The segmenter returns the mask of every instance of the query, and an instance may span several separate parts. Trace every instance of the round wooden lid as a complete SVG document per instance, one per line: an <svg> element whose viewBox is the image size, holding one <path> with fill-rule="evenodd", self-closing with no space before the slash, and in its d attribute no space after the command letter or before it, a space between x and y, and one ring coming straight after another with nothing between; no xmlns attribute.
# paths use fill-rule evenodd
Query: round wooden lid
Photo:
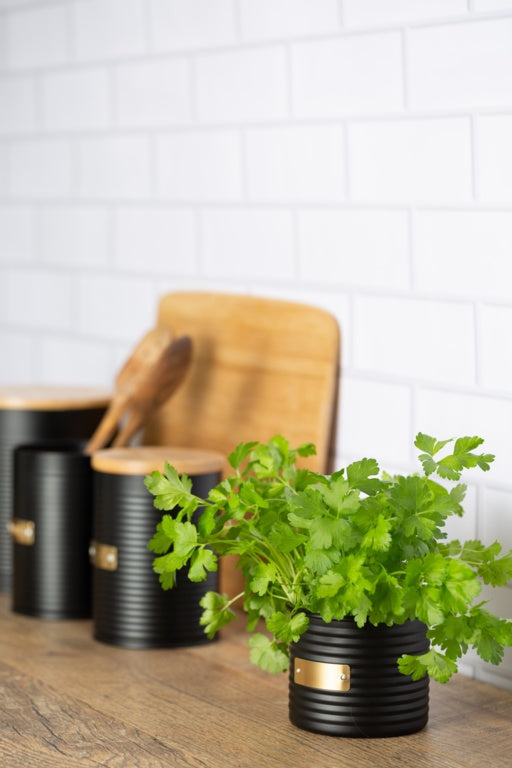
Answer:
<svg viewBox="0 0 512 768"><path fill-rule="evenodd" d="M93 469L102 473L132 475L146 475L156 470L163 472L166 460L179 474L198 475L221 471L225 462L224 456L218 452L199 449L170 446L138 446L136 447L116 448L101 450L92 455L91 462Z"/></svg>
<svg viewBox="0 0 512 768"><path fill-rule="evenodd" d="M0 386L0 409L53 411L60 410L76 410L90 408L100 408L108 406L112 393L104 389L89 387L75 386L29 385L21 385L17 386Z"/></svg>

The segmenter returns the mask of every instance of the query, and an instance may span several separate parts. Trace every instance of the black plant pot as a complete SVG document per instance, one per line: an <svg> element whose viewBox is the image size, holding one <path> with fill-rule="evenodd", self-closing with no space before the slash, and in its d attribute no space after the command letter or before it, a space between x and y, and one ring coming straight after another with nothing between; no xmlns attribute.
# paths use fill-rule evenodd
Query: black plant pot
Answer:
<svg viewBox="0 0 512 768"><path fill-rule="evenodd" d="M397 660L403 653L422 654L429 650L425 625L418 621L407 621L401 625L366 625L359 629L352 618L326 623L318 616L312 615L308 629L296 643L290 645L289 714L292 723L305 730L337 736L354 737L389 737L414 733L424 728L428 720L429 683L428 676L416 682L398 671Z"/></svg>

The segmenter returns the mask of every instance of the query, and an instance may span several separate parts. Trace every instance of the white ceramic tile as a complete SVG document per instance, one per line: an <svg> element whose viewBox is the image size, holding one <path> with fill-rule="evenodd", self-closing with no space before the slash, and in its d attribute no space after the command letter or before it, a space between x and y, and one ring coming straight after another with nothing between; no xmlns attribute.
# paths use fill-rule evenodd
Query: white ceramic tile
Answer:
<svg viewBox="0 0 512 768"><path fill-rule="evenodd" d="M80 333L100 340L125 341L134 346L144 334L154 326L156 310L153 286L149 280L141 277L127 277L111 273L105 276L82 276L79 281L78 321Z"/></svg>
<svg viewBox="0 0 512 768"><path fill-rule="evenodd" d="M36 91L34 77L16 75L12 77L0 77L0 134L10 134L25 133L36 129Z"/></svg>
<svg viewBox="0 0 512 768"><path fill-rule="evenodd" d="M389 469L389 464L407 464L411 459L411 392L408 386L366 380L346 375L341 382L339 419L338 424L338 447L341 453L356 461L366 456L376 458L382 469Z"/></svg>
<svg viewBox="0 0 512 768"><path fill-rule="evenodd" d="M107 210L98 206L65 206L46 207L41 210L39 228L41 260L47 264L77 267L106 267L108 263L108 239L109 233L108 214Z"/></svg>
<svg viewBox="0 0 512 768"><path fill-rule="evenodd" d="M144 199L149 196L151 187L150 176L150 151L148 137L141 135L119 135L115 137L104 137L81 139L78 148L78 187L80 196L86 198L111 199Z"/></svg>
<svg viewBox="0 0 512 768"><path fill-rule="evenodd" d="M480 311L480 330L479 339L480 343L479 358L481 373L481 381L484 387L505 392L512 393L512 356L508 352L512 331L512 307L496 306L483 306Z"/></svg>
<svg viewBox="0 0 512 768"><path fill-rule="evenodd" d="M145 274L192 275L196 273L196 244L195 215L190 209L173 209L167 206L153 207L139 207L127 206L118 209L115 226L116 237L115 254L115 263L121 269Z"/></svg>
<svg viewBox="0 0 512 768"><path fill-rule="evenodd" d="M56 330L66 331L70 330L72 321L72 288L70 276L62 273L47 273L41 269L12 270L7 273L7 315L8 321L13 327Z"/></svg>
<svg viewBox="0 0 512 768"><path fill-rule="evenodd" d="M141 54L147 51L146 9L144 0L78 0L73 6L73 28L76 57L79 61L111 59Z"/></svg>
<svg viewBox="0 0 512 768"><path fill-rule="evenodd" d="M159 136L157 147L158 192L162 198L183 201L238 200L242 193L242 172L240 136L237 132L228 130L198 132L192 131L171 133Z"/></svg>
<svg viewBox="0 0 512 768"><path fill-rule="evenodd" d="M386 111L391 112L403 109L402 41L398 33L357 36L297 43L292 46L292 65L293 103L294 113L300 117L323 117Z"/></svg>
<svg viewBox="0 0 512 768"><path fill-rule="evenodd" d="M439 20L461 14L467 14L468 10L467 0L343 0L344 22L349 26L355 26L392 25L400 23L428 20Z"/></svg>
<svg viewBox="0 0 512 768"><path fill-rule="evenodd" d="M282 119L287 115L287 66L285 50L276 46L237 52L214 53L198 57L195 70L198 113L200 119L209 122L238 121L260 121Z"/></svg>
<svg viewBox="0 0 512 768"><path fill-rule="evenodd" d="M410 279L407 214L400 211L386 211L331 209L307 209L299 213L298 228L301 278L308 282L323 282L343 286L351 285L368 287L405 289L409 287Z"/></svg>
<svg viewBox="0 0 512 768"><path fill-rule="evenodd" d="M510 138L512 127L512 115L482 116L478 122L478 166L478 187L480 199L485 202L512 202L512 145Z"/></svg>
<svg viewBox="0 0 512 768"><path fill-rule="evenodd" d="M247 132L247 160L249 196L256 201L280 201L284 200L316 202L339 202L345 198L345 163L343 133L342 128L336 125L318 126L317 125L254 129Z"/></svg>
<svg viewBox="0 0 512 768"><path fill-rule="evenodd" d="M116 69L116 92L117 118L120 125L137 127L152 126L160 126L184 123L190 120L192 106L191 87L188 62L184 59L173 59L171 60L150 60L135 62L120 66Z"/></svg>
<svg viewBox="0 0 512 768"><path fill-rule="evenodd" d="M358 201L449 202L466 202L472 198L472 178L470 124L468 118L446 118L427 120L410 120L354 123L349 129L350 177L350 187L353 198Z"/></svg>
<svg viewBox="0 0 512 768"><path fill-rule="evenodd" d="M405 377L411 380L427 380L467 386L475 383L474 319L472 305L465 304L402 298L357 296L354 305L354 334L355 366L363 370L384 373L388 375Z"/></svg>
<svg viewBox="0 0 512 768"><path fill-rule="evenodd" d="M12 264L30 262L33 257L34 233L34 218L30 207L5 205L0 207L0 261Z"/></svg>
<svg viewBox="0 0 512 768"><path fill-rule="evenodd" d="M478 12L489 12L499 10L508 9L512 8L512 0L473 0L474 10Z"/></svg>
<svg viewBox="0 0 512 768"><path fill-rule="evenodd" d="M236 23L235 8L233 0L149 0L152 39L155 50L161 51L189 49L216 46L234 42L236 35Z"/></svg>
<svg viewBox="0 0 512 768"><path fill-rule="evenodd" d="M512 550L512 516L511 512L512 498L512 492L486 488L483 493L484 500L482 514L480 520L480 531L479 538L488 545L497 540L502 545L503 551ZM508 598L512 600L512 591Z"/></svg>
<svg viewBox="0 0 512 768"><path fill-rule="evenodd" d="M229 210L209 210L204 212L202 218L202 262L204 275L215 277L243 278L277 280L292 278L294 273L293 228L290 212L255 209L241 210L231 209Z"/></svg>
<svg viewBox="0 0 512 768"><path fill-rule="evenodd" d="M501 19L416 29L409 31L408 44L409 91L412 106L419 109L427 108L444 109L510 106L512 86L512 19Z"/></svg>
<svg viewBox="0 0 512 768"><path fill-rule="evenodd" d="M73 70L48 74L43 80L42 84L44 124L45 128L51 131L85 130L106 128L110 121L110 96L108 74L106 69L87 69L83 70Z"/></svg>
<svg viewBox="0 0 512 768"><path fill-rule="evenodd" d="M111 387L113 383L109 374L111 353L109 347L105 344L77 339L72 340L56 337L42 339L39 350L39 370L38 381L44 384Z"/></svg>
<svg viewBox="0 0 512 768"><path fill-rule="evenodd" d="M61 4L38 8L26 8L17 13L11 13L4 17L5 29L6 61L8 67L13 69L46 67L69 62L70 43L69 8L65 5Z"/></svg>
<svg viewBox="0 0 512 768"><path fill-rule="evenodd" d="M0 385L12 385L29 384L33 383L33 361L34 345L29 335L8 330L6 331L0 331L0 353L5 363L0 368Z"/></svg>
<svg viewBox="0 0 512 768"><path fill-rule="evenodd" d="M416 289L423 291L461 296L511 298L512 262L510 255L512 248L512 217L508 211L485 211L473 210L451 211L428 211L416 211L413 221Z"/></svg>
<svg viewBox="0 0 512 768"><path fill-rule="evenodd" d="M10 154L10 188L12 196L32 199L65 197L71 194L72 182L72 155L69 140L30 140L17 142L11 145Z"/></svg>
<svg viewBox="0 0 512 768"><path fill-rule="evenodd" d="M338 30L338 15L337 0L240 0L240 12L242 35L244 40L250 40L284 38L315 35Z"/></svg>

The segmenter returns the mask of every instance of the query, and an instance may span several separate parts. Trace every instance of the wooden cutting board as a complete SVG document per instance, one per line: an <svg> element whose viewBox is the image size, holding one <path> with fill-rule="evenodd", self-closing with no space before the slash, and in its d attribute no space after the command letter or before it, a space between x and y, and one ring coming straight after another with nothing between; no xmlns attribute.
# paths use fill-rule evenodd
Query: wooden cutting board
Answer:
<svg viewBox="0 0 512 768"><path fill-rule="evenodd" d="M304 461L314 470L328 471L332 453L339 370L339 331L336 318L321 309L296 303L256 297L202 292L179 292L166 295L160 300L157 324L172 328L176 335L189 334L193 342L193 359L186 383L149 423L144 434L145 444L178 445L216 450L226 455L241 441L265 441L278 432L287 438L294 447L304 442L314 442L317 447L317 455Z"/></svg>

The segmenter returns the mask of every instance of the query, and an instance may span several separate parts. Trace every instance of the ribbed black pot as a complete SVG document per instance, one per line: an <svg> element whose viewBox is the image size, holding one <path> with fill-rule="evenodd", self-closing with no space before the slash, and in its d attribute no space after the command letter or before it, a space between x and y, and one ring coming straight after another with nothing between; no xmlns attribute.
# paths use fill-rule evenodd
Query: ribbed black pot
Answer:
<svg viewBox="0 0 512 768"><path fill-rule="evenodd" d="M426 726L428 719L429 685L428 676L416 682L397 670L397 659L403 654L424 654L429 648L425 625L418 621L407 621L401 625L366 625L359 629L352 618L326 623L318 616L312 615L308 629L295 644L290 645L289 716L292 723L305 730L337 736L356 737L387 737L409 734L420 730ZM330 690L320 687L325 674L331 672L336 679L343 677L345 690ZM340 673L333 665L346 665ZM306 681L306 685L298 682L301 678Z"/></svg>
<svg viewBox="0 0 512 768"><path fill-rule="evenodd" d="M7 591L11 588L12 567L12 547L10 537L5 530L13 514L13 493L14 449L19 445L39 442L51 439L56 440L62 439L77 440L90 438L105 409L94 407L65 410L30 410L0 409L0 591Z"/></svg>
<svg viewBox="0 0 512 768"><path fill-rule="evenodd" d="M153 506L153 498L144 486L144 477L139 475L113 474L94 471L94 541L116 549L117 565L114 571L98 567L93 568L93 604L94 638L100 641L125 647L138 648L173 647L210 642L198 622L203 610L198 604L205 592L218 589L218 573L209 573L205 581L197 583L189 582L186 571L178 573L177 584L172 590L163 590L151 564L155 556L146 546L163 514ZM191 476L193 492L200 496L207 495L209 490L220 481L219 473Z"/></svg>
<svg viewBox="0 0 512 768"><path fill-rule="evenodd" d="M28 524L33 523L33 542L20 543L14 539L12 607L15 612L47 619L70 619L91 617L91 569L88 556L88 549L92 526L92 473L89 457L83 455L83 443L52 443L17 447L14 458L14 521L23 529Z"/></svg>

